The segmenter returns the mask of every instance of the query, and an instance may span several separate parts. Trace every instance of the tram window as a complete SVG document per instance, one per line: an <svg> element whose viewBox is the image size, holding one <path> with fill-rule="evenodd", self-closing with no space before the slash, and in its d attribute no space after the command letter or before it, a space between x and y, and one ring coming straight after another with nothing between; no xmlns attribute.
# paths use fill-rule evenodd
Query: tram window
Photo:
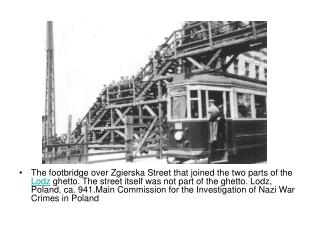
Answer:
<svg viewBox="0 0 320 240"><path fill-rule="evenodd" d="M176 96L171 98L171 113L172 119L183 119L187 117L187 99L185 95L181 96Z"/></svg>
<svg viewBox="0 0 320 240"><path fill-rule="evenodd" d="M206 118L207 116L207 107L206 96L206 92L205 90L201 90L201 95L202 111L202 118Z"/></svg>
<svg viewBox="0 0 320 240"><path fill-rule="evenodd" d="M193 98L197 98L198 96L198 90L191 90L190 93L190 97Z"/></svg>
<svg viewBox="0 0 320 240"><path fill-rule="evenodd" d="M191 118L199 118L199 113L198 104L198 100L191 100Z"/></svg>
<svg viewBox="0 0 320 240"><path fill-rule="evenodd" d="M266 97L264 96L255 95L254 97L255 99L256 118L267 118L266 100Z"/></svg>
<svg viewBox="0 0 320 240"><path fill-rule="evenodd" d="M215 100L215 104L216 106L220 106L222 105L223 107L223 92L221 91L208 91L208 96L209 100Z"/></svg>
<svg viewBox="0 0 320 240"><path fill-rule="evenodd" d="M227 110L226 113L226 117L231 117L230 101L230 92L226 92L226 106Z"/></svg>
<svg viewBox="0 0 320 240"><path fill-rule="evenodd" d="M237 97L238 113L238 117L241 118L250 118L252 117L251 104L251 96L250 94L238 93L237 92Z"/></svg>

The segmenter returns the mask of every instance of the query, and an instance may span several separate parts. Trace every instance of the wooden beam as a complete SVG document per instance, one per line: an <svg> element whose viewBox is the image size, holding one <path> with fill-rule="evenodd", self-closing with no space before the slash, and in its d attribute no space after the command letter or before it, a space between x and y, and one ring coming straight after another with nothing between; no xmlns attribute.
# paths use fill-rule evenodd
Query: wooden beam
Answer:
<svg viewBox="0 0 320 240"><path fill-rule="evenodd" d="M122 126L108 126L104 127L96 127L91 130L93 130L97 131L98 130L114 130L123 129L126 127Z"/></svg>
<svg viewBox="0 0 320 240"><path fill-rule="evenodd" d="M139 123L142 124L143 124L142 113L143 113L142 109L142 105L139 105L138 107L139 119Z"/></svg>
<svg viewBox="0 0 320 240"><path fill-rule="evenodd" d="M212 36L211 25L211 21L208 21L208 25L209 37L209 41L211 47L213 45L212 40Z"/></svg>
<svg viewBox="0 0 320 240"><path fill-rule="evenodd" d="M88 126L87 123L84 127L84 143L88 144ZM86 145L84 145L84 154L88 154L88 146ZM86 163L88 160L88 158L86 158L85 161Z"/></svg>
<svg viewBox="0 0 320 240"><path fill-rule="evenodd" d="M171 61L168 61L165 65L160 71L158 74L158 75L162 75L171 65L173 63L172 59Z"/></svg>
<svg viewBox="0 0 320 240"><path fill-rule="evenodd" d="M218 49L213 55L211 59L209 61L206 66L209 67L210 67L213 62L217 59L222 51L222 49Z"/></svg>
<svg viewBox="0 0 320 240"><path fill-rule="evenodd" d="M255 22L253 21L250 23L252 24L253 34L256 40L256 29Z"/></svg>
<svg viewBox="0 0 320 240"><path fill-rule="evenodd" d="M122 137L124 138L127 136L125 134L118 130L113 130L113 131Z"/></svg>
<svg viewBox="0 0 320 240"><path fill-rule="evenodd" d="M234 54L236 55L233 55L229 61L225 64L222 66L223 70L227 70L234 61L235 61L239 54Z"/></svg>
<svg viewBox="0 0 320 240"><path fill-rule="evenodd" d="M101 119L105 114L107 112L106 108L105 110L104 108L102 112L92 125L92 127L96 127L95 126Z"/></svg>
<svg viewBox="0 0 320 240"><path fill-rule="evenodd" d="M256 35L256 38L253 36L244 37L242 38L228 41L217 44L216 44L212 47L210 47L210 46L195 50L187 52L184 52L177 55L177 58L180 58L195 55L206 52L230 46L232 46L240 44L251 44L249 43L257 39L261 39L262 40L267 38L267 33L265 32L263 32ZM260 48L264 48L264 45L263 47ZM253 29L251 28L250 28L251 30Z"/></svg>
<svg viewBox="0 0 320 240"><path fill-rule="evenodd" d="M133 134L133 135L136 139L140 139L141 138L137 135L139 134Z"/></svg>
<svg viewBox="0 0 320 240"><path fill-rule="evenodd" d="M125 129L125 141L126 149L125 147L126 153L126 157L127 161L133 161L133 117L131 116L126 116L125 123L126 128Z"/></svg>
<svg viewBox="0 0 320 240"><path fill-rule="evenodd" d="M132 88L133 99L133 102L137 101L136 100L136 96L135 85L135 81L133 78L132 83L133 90Z"/></svg>
<svg viewBox="0 0 320 240"><path fill-rule="evenodd" d="M111 126L112 126L116 125L114 123L113 113L113 109L110 109L110 116ZM111 144L114 144L114 131L111 131L111 141L110 139ZM119 121L121 120L119 119L118 119Z"/></svg>
<svg viewBox="0 0 320 240"><path fill-rule="evenodd" d="M157 121L157 118L155 118L151 124L146 134L145 134L143 138L140 142L137 148L135 154L134 152L134 157L136 157L136 156L140 150L142 146L143 146L145 142L148 137L148 136L152 130Z"/></svg>
<svg viewBox="0 0 320 240"><path fill-rule="evenodd" d="M123 123L125 123L125 119L123 115L122 114L119 109L115 109L115 111Z"/></svg>
<svg viewBox="0 0 320 240"><path fill-rule="evenodd" d="M197 61L190 57L187 57L188 60L194 65L200 69L204 69L204 66L197 62Z"/></svg>
<svg viewBox="0 0 320 240"><path fill-rule="evenodd" d="M139 95L138 97L138 101L142 99L147 91L151 88L153 84L155 84L156 81L152 80L151 79L147 85Z"/></svg>
<svg viewBox="0 0 320 240"><path fill-rule="evenodd" d="M100 142L104 139L104 138L108 136L108 133L109 135L111 131L109 129L102 137L97 140ZM122 114L125 116L132 108L132 106L130 107L128 107ZM112 126L116 126L121 120L120 118L116 120L112 125Z"/></svg>
<svg viewBox="0 0 320 240"><path fill-rule="evenodd" d="M162 115L162 106L161 102L159 102L158 107L158 114L159 122L158 120L159 127L158 125L159 129L159 139L160 137L159 146L159 151L158 149L159 154L159 158L162 159L162 139L161 141L162 134L161 127L162 121L161 123ZM158 99L161 99L162 95L162 92L161 81L158 81Z"/></svg>
<svg viewBox="0 0 320 240"><path fill-rule="evenodd" d="M153 81L157 81L167 79L172 79L173 78L175 74L168 74L170 75L160 76L156 76Z"/></svg>
<svg viewBox="0 0 320 240"><path fill-rule="evenodd" d="M104 135L97 140L97 142L100 142L98 143L102 142L102 140L108 136L111 132L109 129Z"/></svg>
<svg viewBox="0 0 320 240"><path fill-rule="evenodd" d="M67 136L67 143L70 144L71 142L71 136L72 120L72 115L69 115L68 119L68 123ZM71 150L70 152L70 147L68 147L67 150L67 154L68 158L66 159L70 160Z"/></svg>
<svg viewBox="0 0 320 240"><path fill-rule="evenodd" d="M151 108L147 105L144 106L146 109L150 114L152 116L156 117L157 116Z"/></svg>
<svg viewBox="0 0 320 240"><path fill-rule="evenodd" d="M106 91L107 105L109 105L109 88L107 87Z"/></svg>

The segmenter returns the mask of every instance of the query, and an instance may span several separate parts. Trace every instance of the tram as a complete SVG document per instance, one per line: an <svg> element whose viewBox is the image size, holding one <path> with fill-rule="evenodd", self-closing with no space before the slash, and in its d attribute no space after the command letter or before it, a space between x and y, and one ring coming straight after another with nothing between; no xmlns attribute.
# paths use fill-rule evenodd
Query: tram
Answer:
<svg viewBox="0 0 320 240"><path fill-rule="evenodd" d="M264 81L259 81L244 77L227 73L206 73L204 74L194 75L190 78L186 79L181 75L176 76L168 87L168 103L167 107L168 125L168 159L173 158L178 161L206 159L210 162L210 157L213 157L213 161L229 162L236 161L238 155L243 152L253 150L258 148L263 150L266 157L267 135L267 83ZM215 100L216 106L219 106L222 116L218 122L218 132L216 144L212 154L213 156L210 155L210 138L209 115L208 108L210 100Z"/></svg>

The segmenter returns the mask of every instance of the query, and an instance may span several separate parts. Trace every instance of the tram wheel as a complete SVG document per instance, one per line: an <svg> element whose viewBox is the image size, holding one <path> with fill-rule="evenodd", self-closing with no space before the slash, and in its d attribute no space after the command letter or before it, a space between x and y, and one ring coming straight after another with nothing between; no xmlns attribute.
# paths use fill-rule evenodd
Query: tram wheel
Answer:
<svg viewBox="0 0 320 240"><path fill-rule="evenodd" d="M169 160L169 157L166 158L168 164L174 164L174 158L173 160Z"/></svg>
<svg viewBox="0 0 320 240"><path fill-rule="evenodd" d="M170 161L169 157L167 157L167 163L170 164L182 164L182 160L184 159L178 158L174 158L171 160Z"/></svg>

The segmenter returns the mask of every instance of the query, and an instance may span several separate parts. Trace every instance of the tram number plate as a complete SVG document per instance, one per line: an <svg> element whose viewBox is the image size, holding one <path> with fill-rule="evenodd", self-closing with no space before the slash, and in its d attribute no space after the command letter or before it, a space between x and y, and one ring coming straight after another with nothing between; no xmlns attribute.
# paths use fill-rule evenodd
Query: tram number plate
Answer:
<svg viewBox="0 0 320 240"><path fill-rule="evenodd" d="M182 130L182 123L175 123L175 129L178 130Z"/></svg>

